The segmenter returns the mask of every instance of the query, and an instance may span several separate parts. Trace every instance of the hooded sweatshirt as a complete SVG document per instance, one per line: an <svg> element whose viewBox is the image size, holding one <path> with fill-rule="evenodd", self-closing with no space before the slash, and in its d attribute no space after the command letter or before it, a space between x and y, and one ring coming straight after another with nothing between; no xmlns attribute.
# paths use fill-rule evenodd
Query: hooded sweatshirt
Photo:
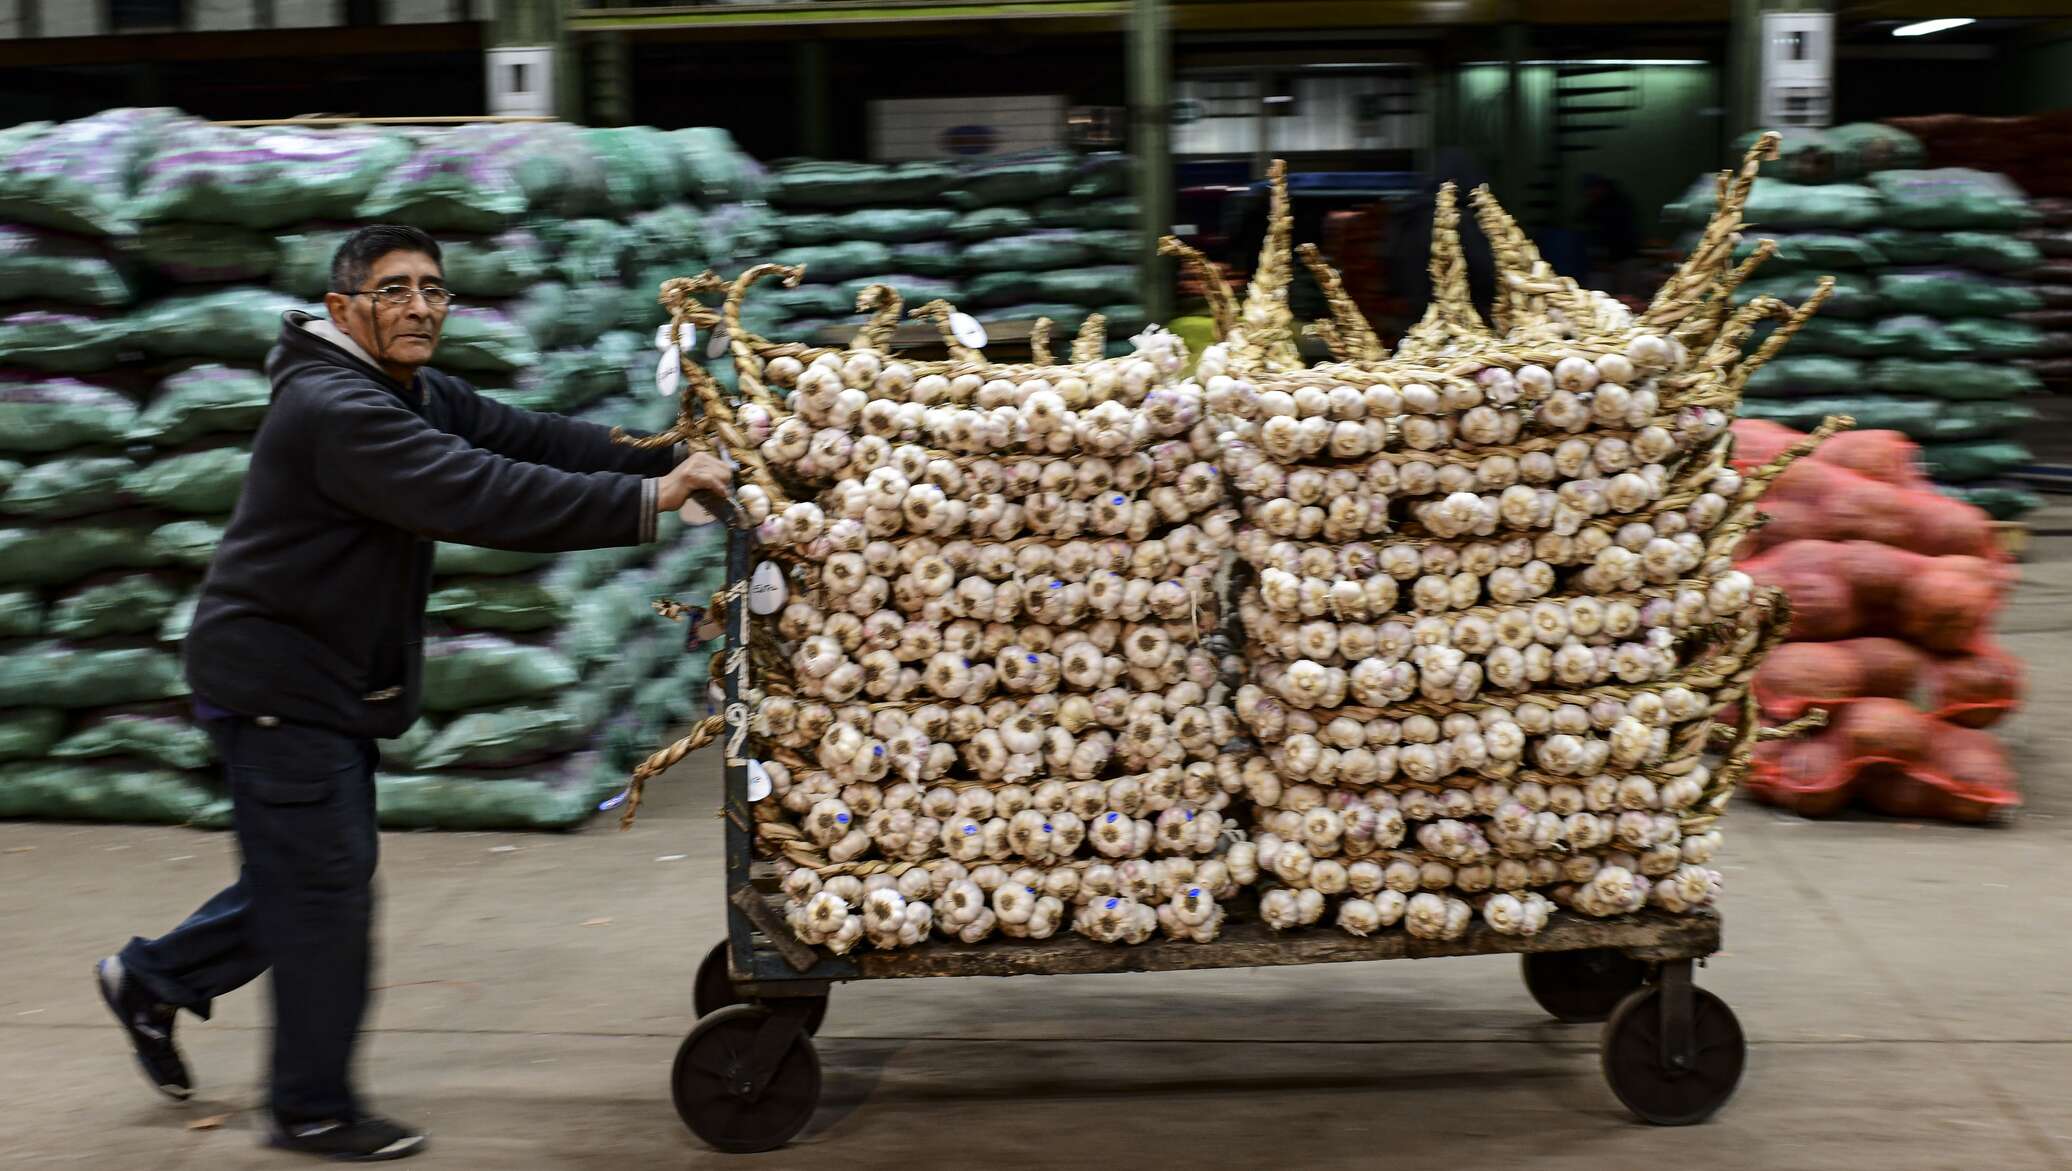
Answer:
<svg viewBox="0 0 2072 1171"><path fill-rule="evenodd" d="M291 310L266 365L273 393L240 498L212 560L185 646L187 680L200 701L240 716L278 718L369 738L397 737L416 720L421 703L424 607L430 590L432 543L439 540L521 551L555 552L646 543L656 535L655 482L675 465L675 452L616 444L608 427L507 407L477 394L466 382L425 367L407 387L392 379L330 322Z"/></svg>

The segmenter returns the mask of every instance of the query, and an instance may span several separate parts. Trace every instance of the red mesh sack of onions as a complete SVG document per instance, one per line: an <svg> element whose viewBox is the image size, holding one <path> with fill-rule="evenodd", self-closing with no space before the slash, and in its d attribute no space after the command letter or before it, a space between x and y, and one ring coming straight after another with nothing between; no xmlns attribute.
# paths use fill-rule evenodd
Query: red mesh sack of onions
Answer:
<svg viewBox="0 0 2072 1171"><path fill-rule="evenodd" d="M1859 773L1853 787L1858 800L1869 808L1889 816L1983 823L2009 817L2023 801L2003 746L1992 734L1931 720L1935 727L1927 760L1913 767L1875 766Z"/></svg>
<svg viewBox="0 0 2072 1171"><path fill-rule="evenodd" d="M1992 726L2018 707L2024 692L2025 674L2021 661L1995 643L1989 641L1968 652L1938 657L1928 663L1925 670L1931 708L1939 718L1963 727L1978 729Z"/></svg>
<svg viewBox="0 0 2072 1171"><path fill-rule="evenodd" d="M1799 460L1779 476L1764 499L1763 510L1772 519L1742 547L1748 557L1795 540L1871 541L1927 555L1994 556L1990 518L1980 510L1936 493L1921 476L1915 460L1919 448L1898 432L1844 432L1823 442L1810 458ZM1735 466L1746 469L1760 464L1805 436L1777 424L1745 419L1735 424Z"/></svg>

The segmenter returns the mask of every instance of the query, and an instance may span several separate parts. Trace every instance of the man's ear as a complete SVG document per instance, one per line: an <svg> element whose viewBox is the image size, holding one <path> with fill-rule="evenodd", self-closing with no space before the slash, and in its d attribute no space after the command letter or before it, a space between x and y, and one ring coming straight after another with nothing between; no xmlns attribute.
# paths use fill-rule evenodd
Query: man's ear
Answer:
<svg viewBox="0 0 2072 1171"><path fill-rule="evenodd" d="M324 295L324 303L332 323L342 330L348 330L348 313L352 300L348 295L330 291Z"/></svg>

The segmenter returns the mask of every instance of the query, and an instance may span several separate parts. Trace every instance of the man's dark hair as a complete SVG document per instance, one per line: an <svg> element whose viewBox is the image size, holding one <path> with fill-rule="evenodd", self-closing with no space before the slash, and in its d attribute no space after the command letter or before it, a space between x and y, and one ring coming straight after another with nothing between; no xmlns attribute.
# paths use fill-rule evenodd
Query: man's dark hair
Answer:
<svg viewBox="0 0 2072 1171"><path fill-rule="evenodd" d="M354 293L370 278L373 263L384 255L400 251L426 254L443 267L442 253L439 244L422 230L402 225L373 225L356 230L344 240L335 253L331 268L331 290L340 293Z"/></svg>

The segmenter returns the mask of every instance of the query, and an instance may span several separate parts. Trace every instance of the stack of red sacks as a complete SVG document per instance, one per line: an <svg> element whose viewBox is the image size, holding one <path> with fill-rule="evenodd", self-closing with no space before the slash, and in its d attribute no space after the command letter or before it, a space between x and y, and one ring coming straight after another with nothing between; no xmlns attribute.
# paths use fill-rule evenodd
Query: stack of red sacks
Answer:
<svg viewBox="0 0 2072 1171"><path fill-rule="evenodd" d="M1389 292L1383 262L1386 240L1386 222L1382 205L1335 211L1325 215L1320 249L1338 266L1345 292L1371 323L1405 315L1403 306L1389 304Z"/></svg>
<svg viewBox="0 0 2072 1171"><path fill-rule="evenodd" d="M1838 434L1780 476L1762 503L1772 520L1745 542L1738 557L1756 582L1783 587L1792 602L1790 640L1768 657L1753 687L1766 723L1782 723L1818 707L1830 713L1825 729L1759 747L1745 787L1759 799L1811 816L1832 815L1854 803L1892 815L1984 822L2011 813L2021 799L2003 747L1987 729L2019 705L2023 679L2021 663L1992 640L1991 623L2015 581L2014 568L1998 550L1985 513L1934 492L1915 464L1915 445L1898 431L1867 431ZM1746 419L1736 425L1735 463L1744 469L1762 464L1804 436L1774 423Z"/></svg>

